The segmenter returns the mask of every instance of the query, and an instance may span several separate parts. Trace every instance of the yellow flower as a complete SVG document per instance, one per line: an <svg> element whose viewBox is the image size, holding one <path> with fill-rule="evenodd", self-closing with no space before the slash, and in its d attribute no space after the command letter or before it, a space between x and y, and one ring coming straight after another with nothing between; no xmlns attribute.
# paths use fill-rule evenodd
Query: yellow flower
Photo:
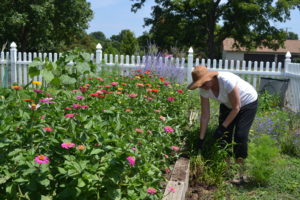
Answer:
<svg viewBox="0 0 300 200"><path fill-rule="evenodd" d="M123 88L118 88L118 90L123 90Z"/></svg>
<svg viewBox="0 0 300 200"><path fill-rule="evenodd" d="M36 85L40 85L43 84L39 81L32 81L32 84Z"/></svg>
<svg viewBox="0 0 300 200"><path fill-rule="evenodd" d="M179 84L175 84L175 86L179 87L180 85Z"/></svg>

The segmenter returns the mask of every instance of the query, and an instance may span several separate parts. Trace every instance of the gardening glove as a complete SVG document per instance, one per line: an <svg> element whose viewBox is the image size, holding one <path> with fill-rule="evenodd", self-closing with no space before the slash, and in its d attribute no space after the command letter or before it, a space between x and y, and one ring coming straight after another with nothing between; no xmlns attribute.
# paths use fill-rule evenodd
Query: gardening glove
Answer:
<svg viewBox="0 0 300 200"><path fill-rule="evenodd" d="M227 130L223 125L219 125L214 134L214 138L217 139L221 138Z"/></svg>
<svg viewBox="0 0 300 200"><path fill-rule="evenodd" d="M198 147L200 151L201 149L202 151L204 144L204 139L199 139Z"/></svg>

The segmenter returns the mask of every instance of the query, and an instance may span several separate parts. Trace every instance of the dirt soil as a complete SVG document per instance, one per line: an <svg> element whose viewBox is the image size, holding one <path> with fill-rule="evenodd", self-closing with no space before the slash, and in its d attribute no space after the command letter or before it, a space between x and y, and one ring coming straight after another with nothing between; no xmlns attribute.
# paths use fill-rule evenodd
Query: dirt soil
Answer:
<svg viewBox="0 0 300 200"><path fill-rule="evenodd" d="M217 189L217 188L212 186L208 186L194 182L191 182L190 180L188 191L187 191L185 200L210 200L214 199L214 193Z"/></svg>

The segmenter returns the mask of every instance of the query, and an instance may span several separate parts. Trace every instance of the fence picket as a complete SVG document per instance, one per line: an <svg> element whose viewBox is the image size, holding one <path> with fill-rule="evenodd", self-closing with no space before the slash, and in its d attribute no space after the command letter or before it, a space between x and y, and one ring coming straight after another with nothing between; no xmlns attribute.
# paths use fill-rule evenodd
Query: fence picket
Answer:
<svg viewBox="0 0 300 200"><path fill-rule="evenodd" d="M218 69L222 69L223 64L223 60L221 59L219 60Z"/></svg>
<svg viewBox="0 0 300 200"><path fill-rule="evenodd" d="M205 59L201 59L201 65L204 66L205 66Z"/></svg>

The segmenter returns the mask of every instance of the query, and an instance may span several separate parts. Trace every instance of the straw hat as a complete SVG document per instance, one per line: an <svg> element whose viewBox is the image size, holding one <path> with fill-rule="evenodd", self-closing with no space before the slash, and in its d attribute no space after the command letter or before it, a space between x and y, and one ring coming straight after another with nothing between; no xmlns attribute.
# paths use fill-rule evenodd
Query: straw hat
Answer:
<svg viewBox="0 0 300 200"><path fill-rule="evenodd" d="M200 87L206 82L212 80L214 76L218 75L218 72L214 72L208 71L206 67L204 66L196 66L193 70L191 74L192 76L193 81L187 88L187 89L192 90L196 89L196 88Z"/></svg>

